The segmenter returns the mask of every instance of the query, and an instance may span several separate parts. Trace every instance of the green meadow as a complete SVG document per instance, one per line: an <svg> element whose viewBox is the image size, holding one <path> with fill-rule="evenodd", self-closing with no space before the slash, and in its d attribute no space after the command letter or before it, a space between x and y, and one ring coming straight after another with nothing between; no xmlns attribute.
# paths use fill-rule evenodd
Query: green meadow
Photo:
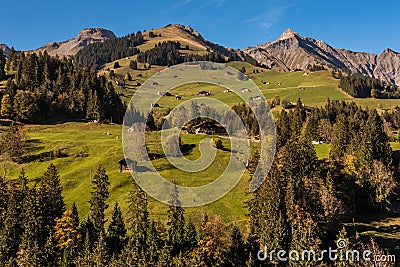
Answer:
<svg viewBox="0 0 400 267"><path fill-rule="evenodd" d="M55 164L60 174L63 188L63 194L68 207L75 201L83 217L88 213L91 188L90 181L100 163L105 168L110 180L110 196L109 201L110 207L117 200L125 213L127 211L129 194L133 177L127 172L119 173L117 161L123 158L122 142L121 137L122 129L120 125L107 125L94 123L71 122L55 125L30 125L23 128L28 139L28 148L25 162L20 164L8 162L6 165L7 177L15 179L23 167L32 184L39 180L50 163ZM248 199L247 189L249 176L246 172L236 187L223 198L211 204L198 208L191 208L187 209L188 216L195 221L200 220L199 214L206 212L212 214L219 214L228 222L241 221L245 220L247 211L244 205L244 200ZM230 151L218 150L216 159L206 170L196 173L187 173L177 169L170 164L166 158L160 158L151 162L161 175L170 181L174 180L179 184L189 186L197 186L211 182L221 174L229 160ZM209 136L184 134L180 136L184 144L192 145L192 149L186 158L193 160L200 157L198 145L201 140ZM162 220L166 216L167 206L155 200L150 198L151 215ZM152 132L145 136L150 152L158 152L159 132ZM62 149L62 155L57 158L51 157L51 151ZM224 147L229 148L230 144L229 139L223 139ZM112 213L110 208L108 214Z"/></svg>

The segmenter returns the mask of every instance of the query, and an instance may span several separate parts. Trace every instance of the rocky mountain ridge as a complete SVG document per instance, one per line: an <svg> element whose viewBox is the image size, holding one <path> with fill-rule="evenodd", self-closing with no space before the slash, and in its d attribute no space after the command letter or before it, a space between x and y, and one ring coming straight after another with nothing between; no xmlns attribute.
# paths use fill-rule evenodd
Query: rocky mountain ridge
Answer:
<svg viewBox="0 0 400 267"><path fill-rule="evenodd" d="M316 40L310 37L303 37L290 28L283 32L279 39L264 44L246 48L243 52L256 59L258 63L272 69L283 71L289 71L299 69L305 69L310 65L324 65L348 70L354 73L358 73L381 79L388 82L400 85L400 54L389 49L387 49L379 55L362 52L355 52L350 50L335 48L321 40Z"/></svg>
<svg viewBox="0 0 400 267"><path fill-rule="evenodd" d="M116 38L115 34L112 31L101 28L85 28L79 32L77 36L61 42L50 42L35 50L27 51L30 52L42 52L46 51L49 55L53 56L57 55L61 57L64 56L70 56L74 55L81 49L89 44L97 42L102 42L107 39Z"/></svg>

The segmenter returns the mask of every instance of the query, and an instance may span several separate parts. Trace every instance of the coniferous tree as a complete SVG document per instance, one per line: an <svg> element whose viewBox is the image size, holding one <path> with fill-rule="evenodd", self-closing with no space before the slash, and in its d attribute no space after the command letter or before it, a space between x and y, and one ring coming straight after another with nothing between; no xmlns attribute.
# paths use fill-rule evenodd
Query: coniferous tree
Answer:
<svg viewBox="0 0 400 267"><path fill-rule="evenodd" d="M168 214L167 227L167 243L171 246L172 250L172 256L176 256L181 252L185 250L184 244L185 232L185 223L184 210L181 206L181 202L180 202L178 193L176 185L174 185L174 188L171 194L171 199L169 202Z"/></svg>
<svg viewBox="0 0 400 267"><path fill-rule="evenodd" d="M6 78L5 67L6 63L6 59L5 55L4 55L2 50L0 50L0 80L4 80Z"/></svg>
<svg viewBox="0 0 400 267"><path fill-rule="evenodd" d="M133 238L129 238L126 245L125 246L117 260L117 266L138 266L138 263L140 258L140 254L137 246Z"/></svg>
<svg viewBox="0 0 400 267"><path fill-rule="evenodd" d="M148 258L150 263L154 263L158 262L160 251L162 248L164 243L162 239L163 229L160 230L158 226L162 224L160 223L156 224L156 222L152 221L148 230L147 239Z"/></svg>
<svg viewBox="0 0 400 267"><path fill-rule="evenodd" d="M342 162L344 161L347 149L350 143L350 138L349 133L348 122L345 116L341 115L343 116L339 116L336 122L333 127L332 135L331 140L331 149L329 153L329 159L335 162Z"/></svg>
<svg viewBox="0 0 400 267"><path fill-rule="evenodd" d="M1 108L0 113L3 118L13 119L13 104L10 95L6 94L7 95L3 95L3 97L1 101Z"/></svg>
<svg viewBox="0 0 400 267"><path fill-rule="evenodd" d="M103 236L103 232L100 232L100 235L97 242L95 243L94 248L91 254L91 266L101 267L105 267L109 265L108 264L110 260L107 249L107 246Z"/></svg>
<svg viewBox="0 0 400 267"><path fill-rule="evenodd" d="M122 212L119 206L118 207L118 202L116 202L112 215L111 221L107 232L107 241L108 247L112 255L113 254L119 254L124 246L125 245L126 235L126 228L123 220L122 213Z"/></svg>
<svg viewBox="0 0 400 267"><path fill-rule="evenodd" d="M197 246L198 245L196 228L195 227L191 220L190 220L186 223L185 228L184 241L185 245L185 249L188 251L193 251Z"/></svg>
<svg viewBox="0 0 400 267"><path fill-rule="evenodd" d="M129 67L131 68L129 69L136 70L138 69L137 61L133 60L131 60L130 63Z"/></svg>
<svg viewBox="0 0 400 267"><path fill-rule="evenodd" d="M138 186L134 179L132 182L133 189L130 193L129 206L129 212L130 216L129 220L130 224L130 229L132 233L136 233L132 237L133 241L132 242L133 245L137 246L139 254L146 248L148 227L149 227L149 216L147 194Z"/></svg>
<svg viewBox="0 0 400 267"><path fill-rule="evenodd" d="M27 182L27 178L23 169L22 170L17 182L11 188L9 194L1 189L4 184L3 183L2 178L0 178L0 184L1 195L3 198L0 203L7 204L7 210L4 205L1 205L2 222L5 223L0 228L0 262L5 262L14 257L15 257L22 239L22 235L24 231L23 227L24 213L24 203L28 193ZM8 198L8 200L4 199Z"/></svg>
<svg viewBox="0 0 400 267"><path fill-rule="evenodd" d="M60 177L56 168L54 164L50 164L43 176L41 186L47 202L46 209L46 219L54 225L54 221L56 218L60 218L65 210L65 205L64 200L62 194L62 188L61 184Z"/></svg>
<svg viewBox="0 0 400 267"><path fill-rule="evenodd" d="M283 147L290 138L292 134L291 132L290 125L290 121L287 112L283 109L280 114L279 112L278 118L276 124L276 131L277 139L276 144L278 148Z"/></svg>
<svg viewBox="0 0 400 267"><path fill-rule="evenodd" d="M229 250L227 256L227 261L229 264L229 266L235 266L240 267L245 265L246 259L245 248L243 238L241 233L239 227L235 224L232 230L230 243Z"/></svg>
<svg viewBox="0 0 400 267"><path fill-rule="evenodd" d="M109 196L109 192L108 188L109 184L109 179L104 168L100 165L99 165L95 174L91 182L92 186L91 198L89 202L90 204L90 219L93 224L93 240L97 241L97 239L101 236L99 235L104 233L105 211L108 207L108 205L106 202Z"/></svg>

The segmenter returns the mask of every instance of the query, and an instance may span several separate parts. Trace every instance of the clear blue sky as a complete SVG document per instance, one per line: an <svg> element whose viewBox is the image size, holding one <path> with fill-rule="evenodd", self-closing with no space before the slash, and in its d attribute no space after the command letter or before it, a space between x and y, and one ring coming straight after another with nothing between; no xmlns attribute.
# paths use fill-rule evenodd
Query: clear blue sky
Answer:
<svg viewBox="0 0 400 267"><path fill-rule="evenodd" d="M367 52L380 53L387 47L400 52L400 22L399 18L400 1L364 1L340 0L336 1L266 0L247 1L225 0L183 0L137 1L133 0L115 1L92 0L50 1L16 1L3 2L0 17L0 42L19 49L33 49L52 41L61 41L77 35L80 30L87 27L102 27L111 30L118 36L141 30L162 27L170 23L189 24L207 39L228 47L243 48L277 39L286 28L290 27L301 35L323 40L335 47Z"/></svg>

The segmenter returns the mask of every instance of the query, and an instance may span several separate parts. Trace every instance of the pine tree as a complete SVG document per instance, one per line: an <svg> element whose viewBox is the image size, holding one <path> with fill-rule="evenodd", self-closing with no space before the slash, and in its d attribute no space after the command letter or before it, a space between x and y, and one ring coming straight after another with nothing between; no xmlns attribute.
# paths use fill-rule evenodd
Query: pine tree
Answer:
<svg viewBox="0 0 400 267"><path fill-rule="evenodd" d="M290 241L287 212L285 199L286 195L285 189L286 187L286 182L279 169L276 163L274 163L271 168L265 180L259 189L254 194L253 199L249 202L248 206L250 213L250 221L251 233L248 240L248 253L253 252L254 256L258 251L254 251L254 247L259 243L268 247L279 248L287 248Z"/></svg>
<svg viewBox="0 0 400 267"><path fill-rule="evenodd" d="M190 219L186 224L185 227L184 241L185 245L185 249L190 252L191 251L197 247L198 243L197 238L197 234L196 229L194 225Z"/></svg>
<svg viewBox="0 0 400 267"><path fill-rule="evenodd" d="M22 239L23 231L24 207L24 203L28 193L27 184L27 179L25 175L24 170L22 170L17 182L12 186L9 194L3 191L1 196L9 199L6 202L3 198L0 203L7 204L7 213L1 216L5 219L0 221L5 223L0 229L0 262L7 262L10 258L15 257ZM0 178L0 189L3 185L2 178ZM5 208L5 205L2 205L2 208ZM1 211L3 213L5 209Z"/></svg>
<svg viewBox="0 0 400 267"><path fill-rule="evenodd" d="M101 118L99 104L97 91L93 90L89 96L89 100L88 98L86 117L88 119L94 120L98 120Z"/></svg>
<svg viewBox="0 0 400 267"><path fill-rule="evenodd" d="M376 110L372 110L370 114L366 123L364 131L363 130L364 136L364 142L370 142L372 145L372 155L371 155L374 160L382 161L386 166L391 166L392 160L392 151L389 143L389 139L384 129L384 124L380 116Z"/></svg>
<svg viewBox="0 0 400 267"><path fill-rule="evenodd" d="M135 61L131 60L130 63L129 67L131 68L129 69L136 70L138 69L137 62L138 61Z"/></svg>
<svg viewBox="0 0 400 267"><path fill-rule="evenodd" d="M46 219L54 225L54 220L57 218L61 218L65 209L65 205L64 200L62 194L62 188L61 184L60 177L57 170L55 166L51 163L44 174L41 185L43 191L45 195L46 201Z"/></svg>
<svg viewBox="0 0 400 267"><path fill-rule="evenodd" d="M15 118L18 121L26 121L28 122L33 121L35 116L39 110L38 101L36 96L34 93L27 91L17 91L16 95L15 95L13 103L14 103L13 107Z"/></svg>
<svg viewBox="0 0 400 267"><path fill-rule="evenodd" d="M133 189L130 193L129 206L129 212L130 216L129 220L130 224L130 232L135 233L133 237L134 243L138 248L140 253L146 246L147 240L147 235L149 224L149 216L147 195L136 183L134 179L132 182Z"/></svg>
<svg viewBox="0 0 400 267"><path fill-rule="evenodd" d="M140 254L136 245L136 241L132 238L129 238L127 243L123 250L122 251L117 261L117 266L138 266L138 263L140 258Z"/></svg>
<svg viewBox="0 0 400 267"><path fill-rule="evenodd" d="M350 139L349 132L348 122L345 116L341 115L342 116L338 116L337 120L333 127L332 135L331 140L331 149L329 153L329 159L334 162L342 162L344 161L347 149L350 143Z"/></svg>
<svg viewBox="0 0 400 267"><path fill-rule="evenodd" d="M91 254L91 265L93 266L100 267L104 267L108 266L109 260L110 260L107 249L107 246L102 233L101 231L97 242L95 244L93 252Z"/></svg>
<svg viewBox="0 0 400 267"><path fill-rule="evenodd" d="M152 221L148 230L147 239L147 246L149 262L150 264L154 264L159 261L158 260L160 253L160 251L163 245L162 234L163 231L159 231L155 222L153 221ZM161 223L158 224L161 225Z"/></svg>
<svg viewBox="0 0 400 267"><path fill-rule="evenodd" d="M71 209L71 217L73 218L75 226L79 226L80 220L78 210L75 202L74 202Z"/></svg>
<svg viewBox="0 0 400 267"><path fill-rule="evenodd" d="M126 228L123 219L121 210L119 206L118 207L118 202L116 202L114 208L112 215L112 217L107 233L107 241L108 247L110 250L111 254L119 254L124 246L125 245L126 235Z"/></svg>
<svg viewBox="0 0 400 267"><path fill-rule="evenodd" d="M24 202L23 210L24 210L23 226L24 232L22 238L20 249L30 251L35 243L38 246L43 247L46 242L49 235L50 226L54 222L49 222L44 220L45 216L46 204L44 197L43 190L42 190L36 186L29 190L26 198Z"/></svg>
<svg viewBox="0 0 400 267"><path fill-rule="evenodd" d="M176 256L181 252L185 250L184 245L185 226L184 209L179 205L181 205L178 194L176 185L174 185L173 191L171 194L171 199L169 202L168 214L167 227L167 242L172 248L172 256Z"/></svg>
<svg viewBox="0 0 400 267"><path fill-rule="evenodd" d="M278 117L276 124L277 148L283 147L290 138L292 134L291 132L290 125L290 121L287 112L284 110L282 110Z"/></svg>
<svg viewBox="0 0 400 267"><path fill-rule="evenodd" d="M6 94L7 95L4 95L1 101L1 108L0 113L3 118L7 118L9 119L13 118L13 104L10 95Z"/></svg>
<svg viewBox="0 0 400 267"><path fill-rule="evenodd" d="M6 78L5 67L6 63L6 59L5 55L4 55L2 50L0 50L0 80L4 80Z"/></svg>
<svg viewBox="0 0 400 267"><path fill-rule="evenodd" d="M89 202L90 204L90 219L93 223L93 240L97 241L100 236L100 234L104 233L105 214L105 210L108 208L108 204L106 202L109 196L109 192L108 188L109 184L109 179L104 169L100 164L97 169L96 173L92 179L91 184L92 182L92 187L91 198Z"/></svg>
<svg viewBox="0 0 400 267"><path fill-rule="evenodd" d="M230 243L227 259L229 266L236 266L240 267L245 265L246 259L246 254L244 253L245 249L243 238L241 233L239 227L235 224L232 230Z"/></svg>

